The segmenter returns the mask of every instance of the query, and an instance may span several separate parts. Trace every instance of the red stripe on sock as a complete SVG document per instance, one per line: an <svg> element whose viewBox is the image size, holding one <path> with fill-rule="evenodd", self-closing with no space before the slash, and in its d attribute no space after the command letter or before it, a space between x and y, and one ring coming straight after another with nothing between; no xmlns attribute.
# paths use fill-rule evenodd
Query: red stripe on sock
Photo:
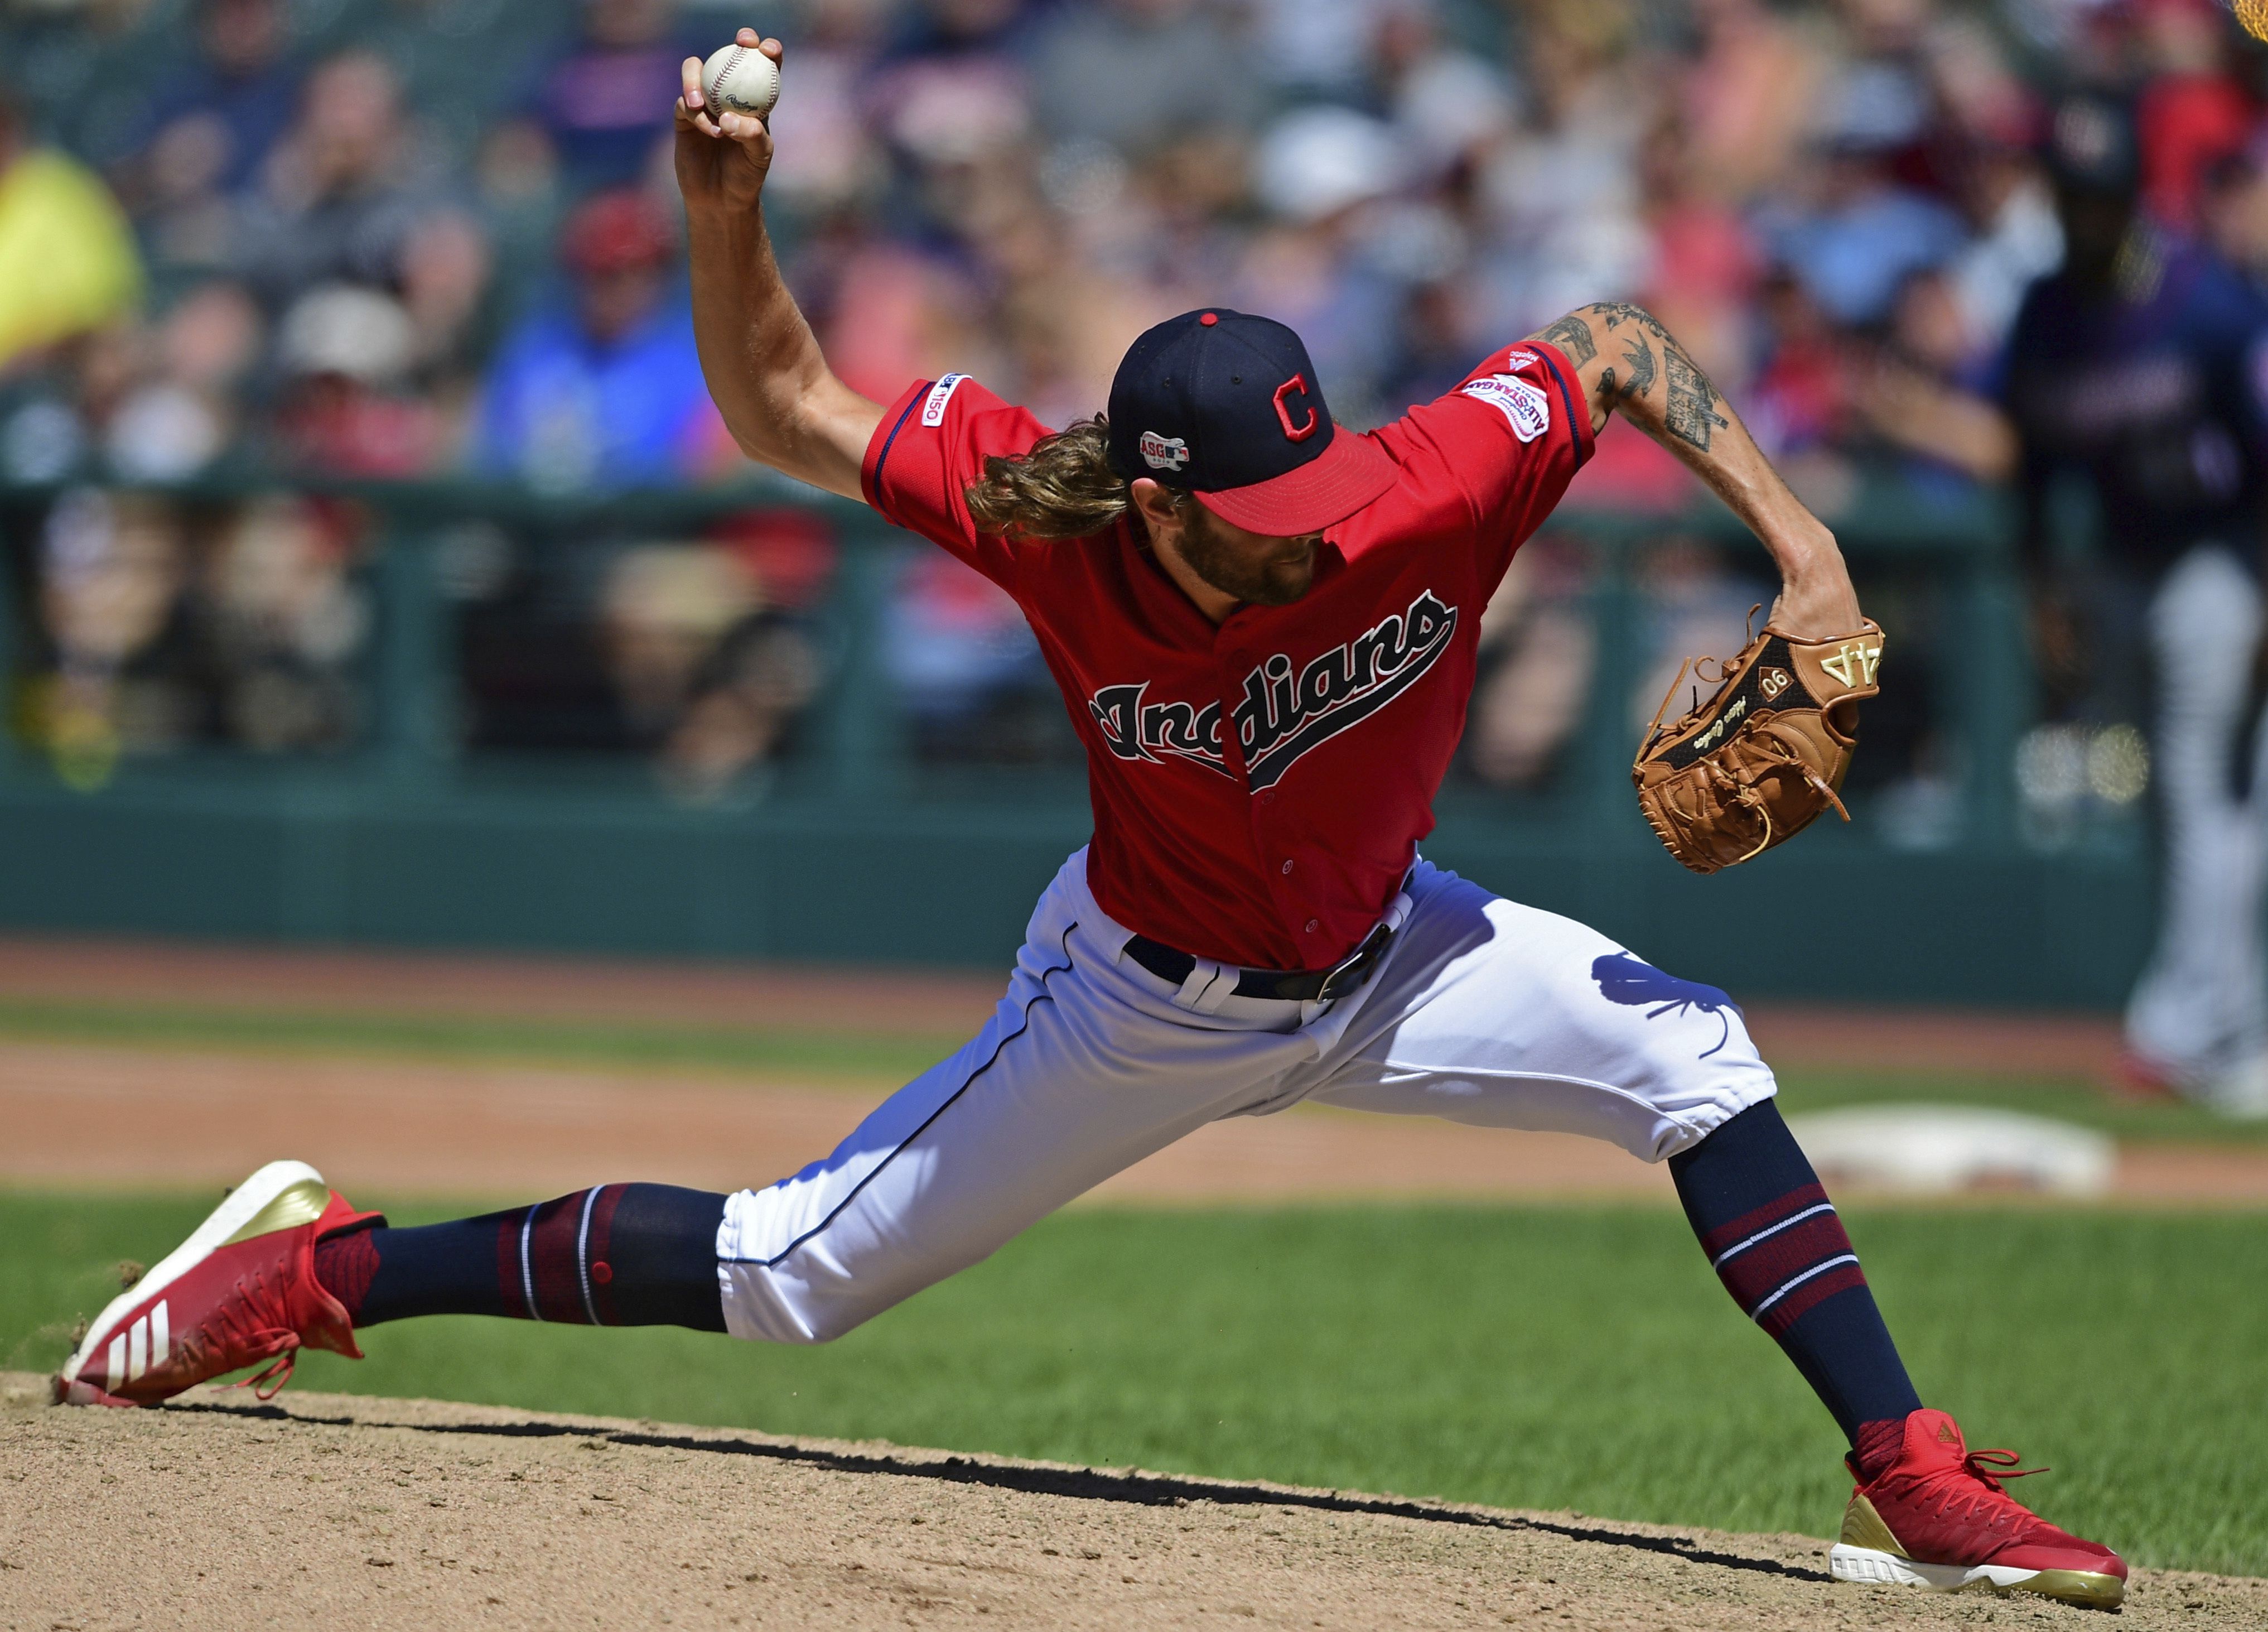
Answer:
<svg viewBox="0 0 2268 1632"><path fill-rule="evenodd" d="M1867 1422L1859 1425L1852 1453L1858 1476L1864 1482L1870 1482L1895 1462L1902 1452L1904 1433L1904 1418L1894 1418Z"/></svg>
<svg viewBox="0 0 2268 1632"><path fill-rule="evenodd" d="M1744 1311L1753 1313L1764 1299L1805 1269L1853 1250L1838 1216L1826 1211L1789 1225L1727 1259L1719 1269L1720 1279Z"/></svg>
<svg viewBox="0 0 2268 1632"><path fill-rule="evenodd" d="M592 1307L601 1325L620 1325L612 1293L613 1275L610 1259L611 1229L615 1215L628 1185L614 1184L602 1187L592 1209L585 1268L589 1271Z"/></svg>
<svg viewBox="0 0 2268 1632"><path fill-rule="evenodd" d="M344 1307L350 1325L360 1320L363 1302L379 1266L379 1256L371 1240L371 1230L359 1230L315 1244L313 1269L317 1282Z"/></svg>
<svg viewBox="0 0 2268 1632"><path fill-rule="evenodd" d="M1838 1292L1867 1285L1862 1270L1856 1263L1843 1265L1814 1276L1796 1288L1763 1313L1757 1323L1776 1340L1808 1311Z"/></svg>
<svg viewBox="0 0 2268 1632"><path fill-rule="evenodd" d="M1712 1262L1729 1248L1778 1222L1828 1200L1822 1186L1815 1182L1794 1190L1713 1230L1703 1238L1703 1248Z"/></svg>
<svg viewBox="0 0 2268 1632"><path fill-rule="evenodd" d="M544 1321L569 1324L588 1323L582 1299L580 1270L577 1250L585 1193L580 1191L541 1205L527 1239L527 1252L538 1312Z"/></svg>

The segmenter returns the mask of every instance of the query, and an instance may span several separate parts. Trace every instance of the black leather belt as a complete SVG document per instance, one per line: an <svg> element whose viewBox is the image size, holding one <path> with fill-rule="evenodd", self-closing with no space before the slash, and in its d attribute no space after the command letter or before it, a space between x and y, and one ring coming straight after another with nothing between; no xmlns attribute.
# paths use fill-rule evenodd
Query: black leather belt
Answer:
<svg viewBox="0 0 2268 1632"><path fill-rule="evenodd" d="M1395 933L1389 926L1381 923L1349 956L1328 970L1296 971L1241 969L1233 992L1236 996L1305 1002L1339 997L1360 987L1373 971ZM1147 971L1177 986L1185 982L1197 965L1197 957L1138 934L1124 943L1124 953Z"/></svg>

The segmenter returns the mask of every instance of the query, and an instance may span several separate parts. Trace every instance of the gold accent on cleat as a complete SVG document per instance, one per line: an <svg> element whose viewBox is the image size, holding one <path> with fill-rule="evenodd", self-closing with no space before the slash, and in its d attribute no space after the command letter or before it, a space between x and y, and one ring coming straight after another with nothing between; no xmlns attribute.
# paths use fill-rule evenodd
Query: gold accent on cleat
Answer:
<svg viewBox="0 0 2268 1632"><path fill-rule="evenodd" d="M2043 1569L2003 1584L1981 1574L1960 1585L1958 1574L1936 1587L1940 1591L1985 1591L2001 1596L2021 1593L2042 1596L2085 1608L2116 1609L2123 1603L2126 1584L2122 1578L2107 1573ZM1962 1566L1922 1566L1916 1564L1869 1501L1855 1489L1845 1514L1838 1541L1841 1545L1884 1554L1916 1567L1917 1573L1905 1578L1919 1583L1928 1569L1959 1570ZM1865 1581L1879 1577L1862 1574L1846 1578Z"/></svg>
<svg viewBox="0 0 2268 1632"><path fill-rule="evenodd" d="M330 1193L327 1185L318 1178L304 1178L288 1185L221 1245L232 1245L268 1233L295 1228L318 1220L328 1207Z"/></svg>
<svg viewBox="0 0 2268 1632"><path fill-rule="evenodd" d="M1867 1497L1854 1490L1844 1517L1839 1540L1844 1544L1888 1554L1899 1558L1910 1556Z"/></svg>
<svg viewBox="0 0 2268 1632"><path fill-rule="evenodd" d="M2041 1595L2082 1607L2100 1609L2116 1609L2123 1603L2126 1584L2120 1577L2104 1573L2051 1569L2042 1570L2008 1590Z"/></svg>

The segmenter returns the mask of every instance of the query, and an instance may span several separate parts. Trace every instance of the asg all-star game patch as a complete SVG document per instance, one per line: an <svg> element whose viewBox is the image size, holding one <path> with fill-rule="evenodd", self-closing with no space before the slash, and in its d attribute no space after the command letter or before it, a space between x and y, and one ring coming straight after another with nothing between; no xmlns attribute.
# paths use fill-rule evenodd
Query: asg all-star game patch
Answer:
<svg viewBox="0 0 2268 1632"><path fill-rule="evenodd" d="M1498 373L1469 380L1460 388L1463 393L1491 403L1504 413L1521 441L1532 442L1545 432L1550 427L1550 403L1543 389L1513 374Z"/></svg>

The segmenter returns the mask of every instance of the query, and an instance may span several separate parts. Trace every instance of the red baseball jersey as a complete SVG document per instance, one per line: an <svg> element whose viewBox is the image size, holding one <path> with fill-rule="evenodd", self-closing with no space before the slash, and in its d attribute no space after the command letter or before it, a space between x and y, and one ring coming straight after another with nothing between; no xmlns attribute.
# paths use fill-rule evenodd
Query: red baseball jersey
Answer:
<svg viewBox="0 0 2268 1632"><path fill-rule="evenodd" d="M1309 594L1287 607L1241 606L1216 628L1167 576L1135 517L1080 540L1017 543L977 530L963 497L990 456L1022 454L1049 428L961 374L914 384L887 410L863 461L865 496L886 519L942 544L1003 587L1024 609L1087 749L1094 824L1087 880L1101 907L1127 927L1192 955L1276 971L1326 968L1348 954L1378 921L1433 823L1432 802L1460 737L1475 675L1480 617L1520 544L1550 513L1594 446L1580 384L1562 352L1526 341L1492 354L1455 390L1369 435L1401 473L1387 494L1327 531Z"/></svg>

